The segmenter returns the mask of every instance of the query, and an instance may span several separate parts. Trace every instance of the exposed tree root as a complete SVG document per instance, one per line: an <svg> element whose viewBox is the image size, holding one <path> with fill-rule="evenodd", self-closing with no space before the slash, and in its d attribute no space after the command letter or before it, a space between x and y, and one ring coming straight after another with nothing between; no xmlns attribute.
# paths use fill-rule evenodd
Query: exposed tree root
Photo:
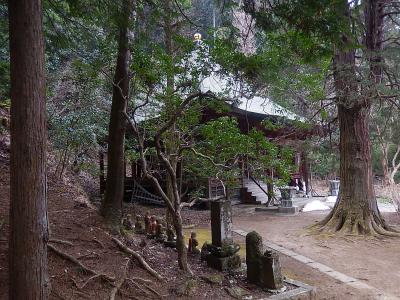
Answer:
<svg viewBox="0 0 400 300"><path fill-rule="evenodd" d="M65 245L73 246L73 243L69 241L57 239L50 239L49 242L52 243L64 244Z"/></svg>
<svg viewBox="0 0 400 300"><path fill-rule="evenodd" d="M77 260L85 258L94 257L99 258L99 254L94 252L89 252L91 253L84 254L76 258L79 259Z"/></svg>
<svg viewBox="0 0 400 300"><path fill-rule="evenodd" d="M94 275L89 278L80 286L77 285L77 288L81 290L92 280L96 278L98 278L102 276L102 274L98 274Z"/></svg>
<svg viewBox="0 0 400 300"><path fill-rule="evenodd" d="M127 275L128 275L128 271L130 262L131 262L132 257L128 259L121 277L116 283L110 293L110 300L115 300L115 298L118 293L122 293L121 287L122 288L125 282L129 282L131 283L145 294L147 299L151 294L145 290L147 289L153 293L159 298L162 299L163 297L155 290L149 286L148 287L147 283L151 283L151 281L138 277L129 278ZM146 289L145 289L135 281L141 281ZM130 299L133 296L129 296Z"/></svg>
<svg viewBox="0 0 400 300"><path fill-rule="evenodd" d="M148 298L149 294L147 291L134 281L130 279L128 279L128 281L141 291L142 291L142 293L146 295L146 298Z"/></svg>
<svg viewBox="0 0 400 300"><path fill-rule="evenodd" d="M116 285L112 289L110 293L110 300L114 300L118 292L121 288L125 282L127 278L127 275L130 261L132 260L129 258L125 266L122 276L116 283Z"/></svg>
<svg viewBox="0 0 400 300"><path fill-rule="evenodd" d="M131 255L136 259L137 259L143 268L147 270L150 274L159 280L163 280L163 278L160 274L150 267L140 254L134 251L128 247L123 243L121 241L114 237L112 237L113 242L115 242L120 249L124 252Z"/></svg>
<svg viewBox="0 0 400 300"><path fill-rule="evenodd" d="M102 278L108 281L112 282L116 279L114 277L108 276L109 275L99 273L92 269L84 265L80 262L74 257L60 250L54 246L50 244L47 244L48 248L58 255L64 259L69 261L75 264L87 273L93 275L97 275Z"/></svg>
<svg viewBox="0 0 400 300"><path fill-rule="evenodd" d="M130 278L128 278L128 281L134 285L139 289L145 294L149 296L150 294L137 283L134 279ZM146 284L143 284L148 290L155 294L158 298L162 299L163 297L162 295L157 292L157 291ZM138 279L142 280L141 278L135 278L137 281Z"/></svg>
<svg viewBox="0 0 400 300"><path fill-rule="evenodd" d="M400 232L396 229L389 226L382 217L379 212L370 211L368 210L356 213L349 213L340 207L335 207L326 218L312 227L312 229L316 229L318 232L331 233L337 235L348 235L377 236L400 237Z"/></svg>
<svg viewBox="0 0 400 300"><path fill-rule="evenodd" d="M95 238L93 238L92 241L98 244L98 246L99 244L101 248L104 249L105 247L103 243L97 239Z"/></svg>

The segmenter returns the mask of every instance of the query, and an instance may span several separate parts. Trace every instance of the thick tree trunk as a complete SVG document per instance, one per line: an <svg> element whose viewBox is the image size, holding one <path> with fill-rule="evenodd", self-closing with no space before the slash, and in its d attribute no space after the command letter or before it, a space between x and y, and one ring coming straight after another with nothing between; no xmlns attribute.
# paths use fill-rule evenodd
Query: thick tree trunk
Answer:
<svg viewBox="0 0 400 300"><path fill-rule="evenodd" d="M338 111L340 126L340 178L341 182L339 198L332 212L325 221L323 228L329 231L341 231L346 233L367 234L375 232L374 226L378 226L385 227L379 213L374 192L371 159L371 148L368 130L369 107L355 107L349 108L339 104Z"/></svg>
<svg viewBox="0 0 400 300"><path fill-rule="evenodd" d="M319 224L324 231L349 233L354 234L374 234L397 235L387 226L378 209L373 186L371 147L369 132L370 103L376 95L374 91L375 85L368 87L366 93L360 94L355 71L355 50L351 49L351 42L347 37L343 36L341 49L338 49L334 59L335 67L334 76L338 107L338 114L340 126L340 175L341 185L338 199L331 213ZM382 23L377 21L377 1L371 0L366 2L366 9L365 13L367 26L366 45L370 51L378 50L376 36L370 36L377 34ZM380 71L377 67L376 53L370 59L371 63L370 70L372 74L371 78L379 77Z"/></svg>
<svg viewBox="0 0 400 300"><path fill-rule="evenodd" d="M133 8L131 0L123 0L123 4L121 14L118 48L118 54L116 68L113 83L113 93L109 127L107 160L108 164L106 180L106 189L101 208L101 213L104 217L109 225L115 228L119 227L120 222L122 215L122 205L124 194L125 165L124 160L124 154L126 123L124 115L126 111L129 88L129 67L131 56L129 45L130 41L130 36L129 25Z"/></svg>
<svg viewBox="0 0 400 300"><path fill-rule="evenodd" d="M42 26L42 4L40 0L11 0L9 4L11 68L11 127L10 212L9 269L9 299L48 299L47 251L48 231L46 188L46 131L45 98L44 45Z"/></svg>

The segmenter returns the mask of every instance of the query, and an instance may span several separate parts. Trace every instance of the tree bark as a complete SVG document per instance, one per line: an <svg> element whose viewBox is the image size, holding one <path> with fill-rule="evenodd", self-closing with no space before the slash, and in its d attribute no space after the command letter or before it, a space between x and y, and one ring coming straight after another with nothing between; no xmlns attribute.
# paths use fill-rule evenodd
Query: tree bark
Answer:
<svg viewBox="0 0 400 300"><path fill-rule="evenodd" d="M47 214L46 175L46 120L45 97L44 46L42 23L42 0L9 0L11 88L11 130L10 181L10 227L9 250L9 299L47 299L49 282L47 266L48 219Z"/></svg>
<svg viewBox="0 0 400 300"><path fill-rule="evenodd" d="M108 148L107 159L108 165L107 170L105 195L102 202L101 213L109 225L115 228L119 227L122 216L122 205L124 194L125 167L124 156L126 121L124 114L126 111L129 89L129 67L131 58L131 54L129 46L131 37L131 33L129 29L133 10L133 5L132 0L123 0L119 29L118 52L115 74L113 82L113 91L108 138Z"/></svg>
<svg viewBox="0 0 400 300"><path fill-rule="evenodd" d="M360 94L355 69L355 51L351 46L351 41L343 35L341 47L337 50L334 60L335 67L334 74L335 88L337 97L338 115L340 127L340 176L341 184L338 199L331 213L319 224L323 231L357 234L372 234L397 235L385 222L379 212L373 186L371 147L369 132L370 103L376 97L374 81L372 86L367 87L368 91ZM379 49L374 48L377 42L376 34L381 30L382 23L376 21L378 8L376 0L369 0L366 4L365 14L367 27L366 42L367 50L371 52ZM380 74L375 64L377 60L371 56L370 71L374 79ZM344 14L349 15L347 10Z"/></svg>

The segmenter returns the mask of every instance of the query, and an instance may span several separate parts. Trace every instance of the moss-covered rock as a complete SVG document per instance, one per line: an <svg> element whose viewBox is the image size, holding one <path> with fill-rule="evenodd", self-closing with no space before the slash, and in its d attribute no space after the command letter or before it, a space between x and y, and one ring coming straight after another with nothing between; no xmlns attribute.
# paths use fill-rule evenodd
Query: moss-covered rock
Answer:
<svg viewBox="0 0 400 300"><path fill-rule="evenodd" d="M260 259L263 254L263 245L262 238L257 232L253 231L246 235L246 254L247 274L247 278L250 282L255 283L259 283L260 273L260 267L261 261Z"/></svg>
<svg viewBox="0 0 400 300"><path fill-rule="evenodd" d="M222 284L223 280L224 280L224 276L221 274L211 274L213 275L208 275L201 277L207 282L213 284Z"/></svg>

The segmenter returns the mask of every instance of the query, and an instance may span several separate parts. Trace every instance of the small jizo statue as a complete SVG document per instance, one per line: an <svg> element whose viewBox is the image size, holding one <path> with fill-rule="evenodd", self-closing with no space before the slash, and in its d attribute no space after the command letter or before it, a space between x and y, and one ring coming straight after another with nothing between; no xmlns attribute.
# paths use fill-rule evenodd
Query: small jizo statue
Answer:
<svg viewBox="0 0 400 300"><path fill-rule="evenodd" d="M143 227L143 222L142 224L140 215L136 215L135 229L135 233L140 234L141 234L145 233L145 229Z"/></svg>
<svg viewBox="0 0 400 300"><path fill-rule="evenodd" d="M144 218L145 227L145 231L147 234L150 233L150 217L149 212L146 212Z"/></svg>
<svg viewBox="0 0 400 300"><path fill-rule="evenodd" d="M192 254L199 254L200 252L200 250L196 248L199 244L196 238L197 236L198 235L194 232L191 232L190 238L189 239L188 252Z"/></svg>
<svg viewBox="0 0 400 300"><path fill-rule="evenodd" d="M156 222L155 237L157 240L157 241L161 242L165 241L166 238L165 231L163 224L157 218Z"/></svg>
<svg viewBox="0 0 400 300"><path fill-rule="evenodd" d="M157 227L156 218L154 215L150 217L149 230L148 228L147 237L150 238L154 238L156 233L156 225Z"/></svg>
<svg viewBox="0 0 400 300"><path fill-rule="evenodd" d="M150 234L154 234L153 235L156 233L157 221L155 216L153 214L150 219Z"/></svg>
<svg viewBox="0 0 400 300"><path fill-rule="evenodd" d="M131 215L129 214L128 213L124 219L123 218L122 224L125 230L131 230L133 229L133 225L131 219Z"/></svg>
<svg viewBox="0 0 400 300"><path fill-rule="evenodd" d="M176 248L176 236L174 231L171 225L172 224L167 224L166 235L167 235L167 239L168 240L164 241L164 246L174 248Z"/></svg>

